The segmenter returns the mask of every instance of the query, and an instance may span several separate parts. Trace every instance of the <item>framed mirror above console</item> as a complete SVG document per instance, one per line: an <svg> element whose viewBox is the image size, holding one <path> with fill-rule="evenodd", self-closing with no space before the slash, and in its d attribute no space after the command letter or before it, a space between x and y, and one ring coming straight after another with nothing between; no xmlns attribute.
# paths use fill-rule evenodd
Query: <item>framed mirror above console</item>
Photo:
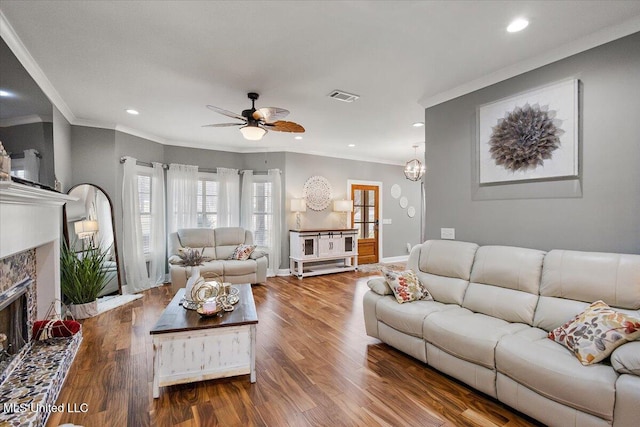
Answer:
<svg viewBox="0 0 640 427"><path fill-rule="evenodd" d="M73 248L76 253L81 253L89 244L109 253L104 262L104 268L107 272L108 281L100 296L115 293L122 293L121 275L119 270L118 251L115 235L115 227L113 205L110 198L102 188L96 185L86 183L73 186L67 194L78 199L77 201L68 202L65 207L65 237L68 244Z"/></svg>

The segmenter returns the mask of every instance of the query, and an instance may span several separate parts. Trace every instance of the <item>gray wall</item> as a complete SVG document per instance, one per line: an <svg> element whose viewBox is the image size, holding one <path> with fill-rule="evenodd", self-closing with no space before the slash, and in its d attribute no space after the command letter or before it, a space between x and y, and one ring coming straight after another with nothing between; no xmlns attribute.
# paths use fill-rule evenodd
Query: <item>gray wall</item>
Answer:
<svg viewBox="0 0 640 427"><path fill-rule="evenodd" d="M302 197L303 187L308 178L315 175L323 176L328 179L333 189L332 200L347 199L351 197L348 193L348 180L383 182L380 197L382 210L381 219L392 219L392 225L380 225L383 243L381 258L387 258L408 255L406 244L414 245L420 242L420 183L408 181L404 176L402 166L350 160L295 153L286 153L286 165L285 194L286 204L284 212L286 221L285 231L295 228L295 214L290 211L290 199ZM340 214L333 212L331 204L326 210L318 212L309 209L301 215L303 228L324 228L339 227L341 220ZM417 215L413 218L409 218L405 209L401 208L397 199L391 198L390 191L392 184L399 184L403 194L416 209ZM288 238L283 248L283 261L288 261L289 247Z"/></svg>
<svg viewBox="0 0 640 427"><path fill-rule="evenodd" d="M55 179L54 172L53 124L49 122L37 122L33 123L4 127L0 127L0 138L7 152L11 154L21 154L24 150L31 149L37 150L41 154L39 176L39 182L53 188Z"/></svg>
<svg viewBox="0 0 640 427"><path fill-rule="evenodd" d="M426 209L426 238L440 238L440 227L455 227L457 240L528 247L548 250L553 248L630 253L640 253L640 104L640 32L630 36L590 50L436 106L426 109ZM476 123L476 108L480 105L570 77L580 79L582 132L579 179L575 180L479 187L475 173Z"/></svg>
<svg viewBox="0 0 640 427"><path fill-rule="evenodd" d="M288 230L295 227L295 217L289 210L289 199L301 197L304 183L312 175L321 175L329 179L334 189L332 200L347 198L347 180L374 181L383 182L381 198L383 218L391 218L392 224L382 226L383 250L380 256L388 258L407 255L406 243L419 244L420 220L419 215L410 219L395 199L390 196L390 187L397 182L402 188L402 194L408 197L410 203L420 212L420 184L408 181L404 177L401 166L397 166L300 154L279 152L261 153L237 153L163 145L117 131L71 125L71 163L72 169L71 186L83 183L91 183L100 186L111 199L114 205L117 241L120 249L122 236L122 209L121 194L123 167L119 161L122 156L130 156L145 162L154 162L189 164L210 169L221 167L262 171L275 168L282 170L283 193L282 210L283 214L282 233L282 262L280 268L288 268L289 244ZM321 212L307 211L304 215L304 227L338 227L341 219L331 208Z"/></svg>
<svg viewBox="0 0 640 427"><path fill-rule="evenodd" d="M61 184L61 191L65 192L70 188L72 181L72 171L71 162L72 158L71 139L71 127L69 123L59 110L53 105L53 142L55 176Z"/></svg>

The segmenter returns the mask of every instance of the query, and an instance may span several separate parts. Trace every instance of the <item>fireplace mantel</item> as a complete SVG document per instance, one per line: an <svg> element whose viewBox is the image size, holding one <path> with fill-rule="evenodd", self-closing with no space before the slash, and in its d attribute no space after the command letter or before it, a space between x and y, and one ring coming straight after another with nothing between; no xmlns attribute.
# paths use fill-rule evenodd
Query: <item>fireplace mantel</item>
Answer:
<svg viewBox="0 0 640 427"><path fill-rule="evenodd" d="M36 267L38 292L37 297L37 311L40 316L44 316L52 302L61 299L59 269L60 243L62 224L62 208L65 203L76 199L65 194L29 186L9 181L0 181L0 259L8 257L30 249L36 248Z"/></svg>
<svg viewBox="0 0 640 427"><path fill-rule="evenodd" d="M25 185L9 181L0 181L0 203L36 204L43 204L61 206L68 201L74 201L78 199L61 193L53 191Z"/></svg>

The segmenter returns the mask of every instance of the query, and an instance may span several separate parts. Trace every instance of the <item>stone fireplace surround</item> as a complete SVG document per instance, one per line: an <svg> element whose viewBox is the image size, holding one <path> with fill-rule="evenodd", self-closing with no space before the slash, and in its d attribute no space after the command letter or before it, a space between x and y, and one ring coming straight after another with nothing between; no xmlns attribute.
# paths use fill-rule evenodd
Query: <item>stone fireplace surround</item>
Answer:
<svg viewBox="0 0 640 427"><path fill-rule="evenodd" d="M31 328L35 320L44 318L53 303L59 313L59 301L61 297L59 267L60 248L62 224L62 207L66 202L74 199L64 194L2 180L0 187L0 295L11 291L13 287L28 277L33 281L27 290L27 318L29 341L13 362L0 382L0 425L14 426L45 426L51 408L55 403L61 387L82 338L81 332L70 339L59 339L31 342Z"/></svg>

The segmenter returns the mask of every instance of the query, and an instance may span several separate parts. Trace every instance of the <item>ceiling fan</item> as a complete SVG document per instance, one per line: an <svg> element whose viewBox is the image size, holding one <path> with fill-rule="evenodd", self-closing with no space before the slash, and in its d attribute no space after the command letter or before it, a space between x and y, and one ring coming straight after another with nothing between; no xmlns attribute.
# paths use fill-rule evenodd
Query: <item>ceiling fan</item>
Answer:
<svg viewBox="0 0 640 427"><path fill-rule="evenodd" d="M207 108L220 114L243 121L240 123L221 123L205 125L204 127L218 127L241 126L240 130L246 140L260 140L266 134L268 130L282 132L286 132L301 133L305 132L304 127L294 122L281 120L289 114L288 110L276 107L267 107L256 109L255 102L259 97L259 93L250 92L247 97L252 101L252 105L251 109L243 110L240 115L224 109L207 104Z"/></svg>

